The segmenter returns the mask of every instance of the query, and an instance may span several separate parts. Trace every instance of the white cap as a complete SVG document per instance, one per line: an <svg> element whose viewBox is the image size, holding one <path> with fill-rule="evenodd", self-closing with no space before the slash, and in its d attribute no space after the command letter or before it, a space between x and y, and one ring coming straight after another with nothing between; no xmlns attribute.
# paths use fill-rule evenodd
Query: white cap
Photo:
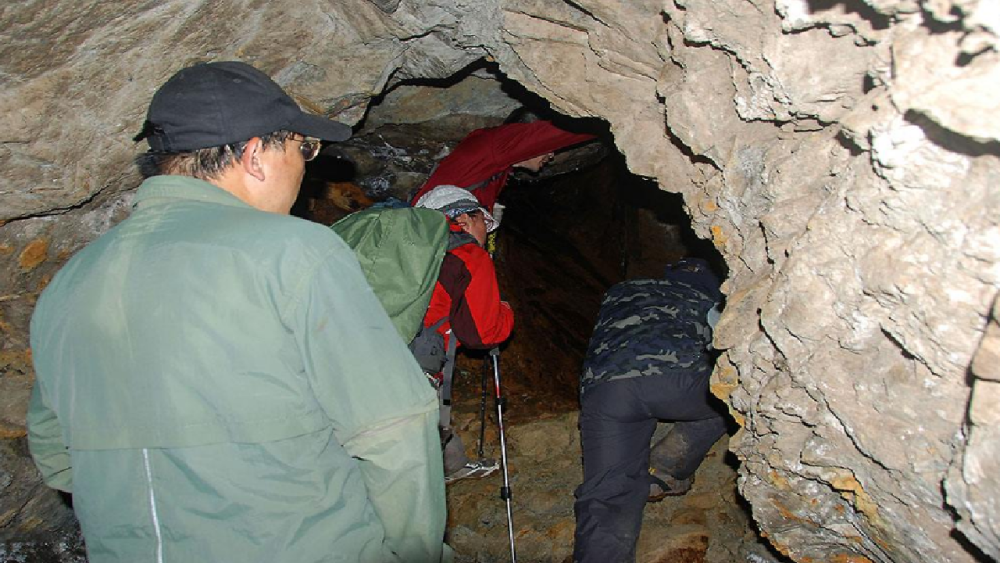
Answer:
<svg viewBox="0 0 1000 563"><path fill-rule="evenodd" d="M494 218L478 201L470 191L456 186L448 185L440 185L427 192L417 200L414 206L423 208L434 209L442 212L451 219L472 211L478 210L482 212L486 223L487 232L491 232L498 227L498 223Z"/></svg>

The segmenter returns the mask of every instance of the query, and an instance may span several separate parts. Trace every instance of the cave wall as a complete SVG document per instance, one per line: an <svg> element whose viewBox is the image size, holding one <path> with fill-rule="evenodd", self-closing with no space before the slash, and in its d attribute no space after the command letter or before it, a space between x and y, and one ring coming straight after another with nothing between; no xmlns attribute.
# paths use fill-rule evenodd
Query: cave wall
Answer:
<svg viewBox="0 0 1000 563"><path fill-rule="evenodd" d="M714 1L366 0L271 3L250 0L130 2L48 0L0 6L0 167L4 175L0 218L0 439L23 440L23 409L32 378L26 328L34 298L70 254L123 216L138 178L130 159L143 148L132 141L152 92L172 72L198 60L241 59L257 65L299 95L304 104L352 124L361 119L371 99L402 80L447 77L482 57L569 116L596 116L606 119L631 170L683 195L696 232L713 241L729 263L728 302L715 341L725 352L713 382L743 428L730 445L741 460L741 488L762 530L777 548L798 561L974 561L973 547L1000 558L996 429L998 402L996 306L991 309L1000 283L1000 176L996 2L966 0L840 2L796 0ZM8 526L39 488L14 488L5 468L0 526Z"/></svg>
<svg viewBox="0 0 1000 563"><path fill-rule="evenodd" d="M998 97L987 93L998 86L995 3L686 2L631 4L588 2L548 7L506 7L503 37L515 53L497 57L506 73L569 111L606 117L633 172L657 178L664 189L684 193L696 230L715 241L730 266L727 307L715 340L726 352L715 375L715 393L727 398L743 428L730 447L741 459L741 488L764 532L778 549L799 561L973 561L976 557L955 529L996 559L998 476L993 427L995 368L968 369L983 339L984 327L1000 280L998 210Z"/></svg>

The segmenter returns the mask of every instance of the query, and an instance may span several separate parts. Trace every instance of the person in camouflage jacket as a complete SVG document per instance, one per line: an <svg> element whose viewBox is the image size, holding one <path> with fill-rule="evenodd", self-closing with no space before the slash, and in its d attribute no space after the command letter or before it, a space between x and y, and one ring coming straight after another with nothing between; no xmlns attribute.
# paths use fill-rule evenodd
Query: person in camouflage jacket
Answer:
<svg viewBox="0 0 1000 563"><path fill-rule="evenodd" d="M712 330L721 300L719 281L703 259L684 259L668 267L664 279L631 280L614 285L605 295L585 359L581 379L581 407L580 424L585 478L575 493L576 528L574 562L633 562L645 503L689 491L694 473L713 444L725 433L726 421L708 391L709 377L715 364L711 346ZM674 421L671 432L651 449L650 444L658 420Z"/></svg>

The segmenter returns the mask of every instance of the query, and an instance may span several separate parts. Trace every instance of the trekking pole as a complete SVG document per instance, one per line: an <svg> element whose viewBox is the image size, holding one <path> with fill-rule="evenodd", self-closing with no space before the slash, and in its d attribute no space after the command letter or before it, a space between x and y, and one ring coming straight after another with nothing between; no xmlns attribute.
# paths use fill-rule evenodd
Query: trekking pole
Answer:
<svg viewBox="0 0 1000 563"><path fill-rule="evenodd" d="M495 397L501 454L501 464L503 476L503 484L500 490L500 498L506 502L511 558L512 563L516 563L516 555L512 515L511 496L505 435L502 415L506 405L501 390L499 363L499 348L492 348L488 354L492 358L495 389Z"/></svg>
<svg viewBox="0 0 1000 563"><path fill-rule="evenodd" d="M482 376L482 391L480 407L480 430L478 446L478 455L479 459L484 459L485 424L489 374L491 361L489 357L484 358ZM494 231L487 234L487 238L485 247L492 261L495 253L498 232ZM493 353L499 353L497 348L493 348L488 355L496 358ZM494 202L494 213L497 211L497 204ZM502 215L503 207L501 204L499 211ZM494 214L494 218L499 222L498 216Z"/></svg>
<svg viewBox="0 0 1000 563"><path fill-rule="evenodd" d="M490 366L490 361L488 357L483 359L481 386L480 419L480 430L478 444L478 459L484 459L484 448L485 430L486 410L488 390L488 385Z"/></svg>

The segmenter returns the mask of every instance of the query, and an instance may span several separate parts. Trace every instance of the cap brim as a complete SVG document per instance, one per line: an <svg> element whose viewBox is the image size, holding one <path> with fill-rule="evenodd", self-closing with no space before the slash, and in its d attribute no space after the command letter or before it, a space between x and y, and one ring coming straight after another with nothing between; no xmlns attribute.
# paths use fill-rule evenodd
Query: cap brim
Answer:
<svg viewBox="0 0 1000 563"><path fill-rule="evenodd" d="M352 134L352 128L346 125L317 115L302 113L288 125L288 129L292 131L306 136L328 141L344 141L350 138Z"/></svg>
<svg viewBox="0 0 1000 563"><path fill-rule="evenodd" d="M482 211L487 228L487 232L493 232L499 225L499 224L490 212L483 207L478 208Z"/></svg>

